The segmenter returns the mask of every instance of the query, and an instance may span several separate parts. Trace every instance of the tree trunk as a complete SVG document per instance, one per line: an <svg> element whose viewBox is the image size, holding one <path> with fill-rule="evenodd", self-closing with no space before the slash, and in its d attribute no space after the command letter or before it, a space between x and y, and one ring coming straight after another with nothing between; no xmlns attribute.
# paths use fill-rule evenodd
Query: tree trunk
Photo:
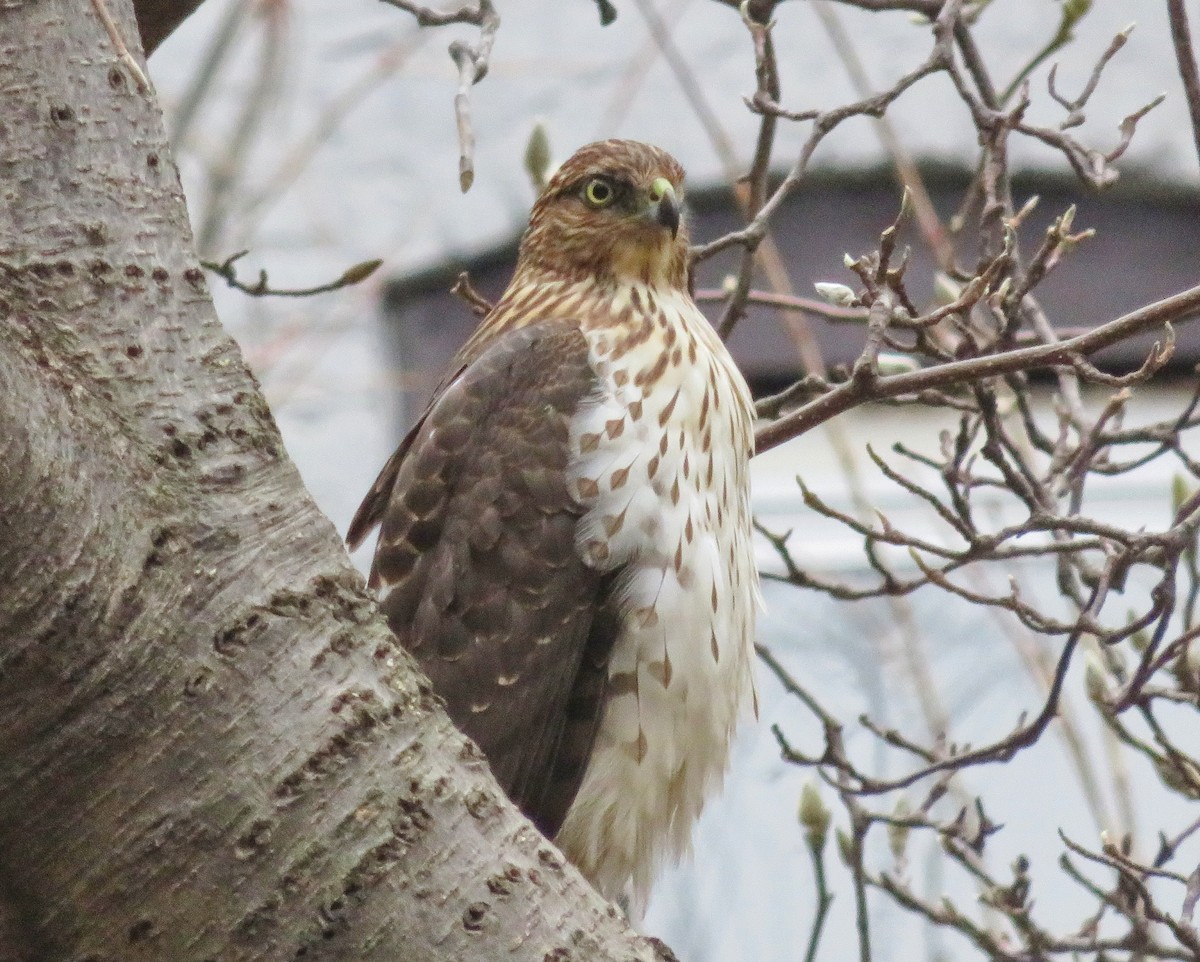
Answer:
<svg viewBox="0 0 1200 962"><path fill-rule="evenodd" d="M0 188L0 880L2 957L70 960L433 959L653 959L665 952L638 938L504 799L477 752L448 722L383 623L333 529L307 496L239 349L219 328L193 249L184 201L154 97L88 0L31 0L0 7ZM141 63L130 0L108 0L115 28Z"/></svg>

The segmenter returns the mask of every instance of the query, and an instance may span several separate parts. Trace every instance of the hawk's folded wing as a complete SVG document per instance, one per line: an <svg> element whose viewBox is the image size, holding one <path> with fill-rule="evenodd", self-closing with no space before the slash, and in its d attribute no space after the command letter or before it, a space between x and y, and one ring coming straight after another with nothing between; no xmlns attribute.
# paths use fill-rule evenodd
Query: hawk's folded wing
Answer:
<svg viewBox="0 0 1200 962"><path fill-rule="evenodd" d="M419 660L456 724L481 747L502 787L545 834L553 838L577 790L592 748L607 678L607 662L618 627L611 588L616 572L602 573L587 566L576 549L576 531L583 509L568 491L569 429L580 403L598 388L584 337L573 324L543 321L501 335L466 363L437 396L386 467L351 524L349 540L355 544L378 522L381 527L370 583L380 588L381 605L402 645Z"/></svg>

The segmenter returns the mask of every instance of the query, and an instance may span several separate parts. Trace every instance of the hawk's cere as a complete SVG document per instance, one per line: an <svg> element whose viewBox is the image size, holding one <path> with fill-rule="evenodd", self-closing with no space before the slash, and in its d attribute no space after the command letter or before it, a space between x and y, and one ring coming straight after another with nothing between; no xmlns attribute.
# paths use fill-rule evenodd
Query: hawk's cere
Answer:
<svg viewBox="0 0 1200 962"><path fill-rule="evenodd" d="M370 578L399 641L419 660L457 725L480 745L505 791L606 897L642 902L661 863L684 853L702 805L721 783L737 716L755 700L750 668L758 589L751 544L747 465L753 448L752 403L745 381L687 291L687 230L681 219L683 171L673 157L650 145L612 139L582 148L556 172L534 207L511 285L462 350L426 412L384 468L349 528L351 546L382 525Z"/></svg>

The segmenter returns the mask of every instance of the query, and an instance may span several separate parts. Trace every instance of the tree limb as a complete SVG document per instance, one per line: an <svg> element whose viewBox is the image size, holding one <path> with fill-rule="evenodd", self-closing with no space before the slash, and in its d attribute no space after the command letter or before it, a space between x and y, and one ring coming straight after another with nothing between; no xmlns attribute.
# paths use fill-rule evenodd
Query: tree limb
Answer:
<svg viewBox="0 0 1200 962"><path fill-rule="evenodd" d="M837 385L792 413L759 429L756 435L756 452L761 453L803 433L845 411L864 403L892 398L933 388L942 388L1040 367L1071 366L1076 358L1088 355L1140 333L1157 329L1169 323L1180 323L1200 312L1200 285L1151 304L1067 340L952 362L914 372L876 378L865 383L851 379Z"/></svg>

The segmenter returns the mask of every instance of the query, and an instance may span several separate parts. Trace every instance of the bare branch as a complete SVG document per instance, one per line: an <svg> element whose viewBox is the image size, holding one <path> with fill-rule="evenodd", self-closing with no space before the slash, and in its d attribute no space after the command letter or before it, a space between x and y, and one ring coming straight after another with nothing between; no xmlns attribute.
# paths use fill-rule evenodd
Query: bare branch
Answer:
<svg viewBox="0 0 1200 962"><path fill-rule="evenodd" d="M1082 111L1092 96L1109 61L1126 43L1133 30L1133 24L1115 35L1113 40L1096 63L1080 94L1075 98L1069 99L1059 93L1056 87L1057 63L1051 67L1047 80L1048 91L1051 97L1067 111L1067 117L1060 124L1060 129L1065 129L1083 124L1084 117Z"/></svg>
<svg viewBox="0 0 1200 962"><path fill-rule="evenodd" d="M242 250L219 262L201 261L201 266L225 280L228 286L254 297L278 296L283 297L307 297L334 291L360 283L372 275L384 263L379 259L364 261L349 268L333 281L305 288L293 289L274 288L270 286L266 270L260 270L258 280L252 284L241 281L236 274L236 262L248 254L249 250Z"/></svg>
<svg viewBox="0 0 1200 962"><path fill-rule="evenodd" d="M1185 5L1183 0L1167 0L1173 45L1179 72L1186 96L1197 153L1200 157L1200 78Z"/></svg>
<svg viewBox="0 0 1200 962"><path fill-rule="evenodd" d="M454 102L460 152L459 163L459 183L463 194L469 190L474 180L474 135L471 121L470 88L485 77L489 68L489 60L500 23L500 18L491 0L478 0L475 5L466 4L454 10L441 12L408 0L382 0L386 3L414 15L420 27L436 27L454 24L471 24L480 28L478 41L473 45L457 39L450 44L449 53L458 70L459 76Z"/></svg>
<svg viewBox="0 0 1200 962"><path fill-rule="evenodd" d="M139 90L144 93L148 92L152 89L149 81L141 67L131 54L117 25L107 7L106 0L92 0L93 9L102 23L118 56L120 61L134 79Z"/></svg>
<svg viewBox="0 0 1200 962"><path fill-rule="evenodd" d="M439 11L421 5L410 0L381 0L386 4L396 7L413 15L420 27L435 27L461 23L483 27L488 17L488 5L487 0L474 4L466 4L454 10L448 11Z"/></svg>
<svg viewBox="0 0 1200 962"><path fill-rule="evenodd" d="M1039 367L1071 365L1073 357L1085 356L1142 332L1191 319L1200 309L1200 290L1198 286L1146 306L1070 339L1056 343L1014 350L947 364L910 373L878 378L866 385L850 380L838 385L792 414L760 429L756 435L756 451L763 452L801 434L843 412L866 402L908 394L931 388L941 388Z"/></svg>
<svg viewBox="0 0 1200 962"><path fill-rule="evenodd" d="M455 97L455 114L460 147L459 174L460 189L466 194L474 182L474 136L471 124L469 91L471 87L485 77L488 69L490 53L494 43L500 20L490 0L479 0L481 26L479 40L475 45L456 40L450 44L449 51L459 70L459 82Z"/></svg>
<svg viewBox="0 0 1200 962"><path fill-rule="evenodd" d="M474 316L482 318L492 310L494 305L473 287L468 272L462 271L450 289L450 293L457 295L467 303Z"/></svg>

